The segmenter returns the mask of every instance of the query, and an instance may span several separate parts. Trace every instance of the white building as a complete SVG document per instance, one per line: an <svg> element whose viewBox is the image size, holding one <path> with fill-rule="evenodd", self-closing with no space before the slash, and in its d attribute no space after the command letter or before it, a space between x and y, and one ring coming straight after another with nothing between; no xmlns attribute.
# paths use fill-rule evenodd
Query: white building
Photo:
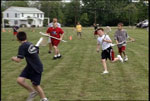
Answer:
<svg viewBox="0 0 150 101"><path fill-rule="evenodd" d="M26 7L10 7L4 11L3 12L3 24L5 19L8 20L8 24L11 26L18 25L16 26L27 25L25 26L29 27L33 25L35 25L37 27L41 27L43 26L44 16L44 12L41 11L36 8ZM28 19L29 18L33 20L29 20L32 22L30 24Z"/></svg>

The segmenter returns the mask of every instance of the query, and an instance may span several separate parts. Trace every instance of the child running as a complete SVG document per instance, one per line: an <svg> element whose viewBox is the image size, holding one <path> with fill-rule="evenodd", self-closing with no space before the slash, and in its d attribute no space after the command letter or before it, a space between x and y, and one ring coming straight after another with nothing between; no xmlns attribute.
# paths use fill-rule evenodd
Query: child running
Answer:
<svg viewBox="0 0 150 101"><path fill-rule="evenodd" d="M25 32L19 32L17 35L17 39L21 44L18 50L18 54L17 56L13 56L11 59L16 62L21 62L21 61L25 56L27 64L26 66L20 75L17 79L17 83L21 85L23 87L30 92L29 96L26 101L33 101L34 98L38 93L41 99L40 101L48 101L48 100L45 96L44 92L40 85L41 78L43 70L43 66L38 55L39 49L39 48L35 46L31 43L27 41L27 37ZM26 83L25 80L27 79L31 80L33 88Z"/></svg>
<svg viewBox="0 0 150 101"><path fill-rule="evenodd" d="M117 43L118 45L117 44L118 50L118 51L120 54L122 58L124 54L124 61L127 61L128 59L128 58L125 52L126 46L126 42L128 41L126 41L129 37L129 40L134 41L134 39L128 36L127 31L123 29L123 23L118 23L118 29L115 33L114 38L116 41L116 45ZM119 43L123 43L122 44L118 44ZM122 54L123 54L123 55L122 56Z"/></svg>
<svg viewBox="0 0 150 101"><path fill-rule="evenodd" d="M60 29L61 28L61 24L59 23L58 22L57 18L53 18L53 21L50 23L49 23L48 27L53 27L53 23L57 23L57 25ZM48 38L49 48L49 49L48 53L51 54L52 53L52 49L51 38Z"/></svg>
<svg viewBox="0 0 150 101"><path fill-rule="evenodd" d="M60 40L59 40L52 38L51 37L51 42L55 52L55 54L53 58L53 60L55 60L62 57L58 48L58 46L60 42L61 39L62 41L62 39L64 35L64 31L60 28L58 27L57 23L53 23L53 27L48 28L47 33L47 34L51 34L49 35L60 39Z"/></svg>
<svg viewBox="0 0 150 101"><path fill-rule="evenodd" d="M98 36L97 41L97 52L99 52L100 46L101 45L102 52L101 55L102 62L104 69L103 74L109 73L107 69L107 67L106 62L107 58L113 62L120 60L122 63L123 61L123 60L120 55L117 55L117 58L114 58L114 55L113 50L111 46L112 41L108 35L104 34L104 29L102 28L98 28L97 31Z"/></svg>
<svg viewBox="0 0 150 101"><path fill-rule="evenodd" d="M18 32L19 28L16 24L14 27L13 25L13 37L12 41L14 41L14 39L15 39Z"/></svg>
<svg viewBox="0 0 150 101"><path fill-rule="evenodd" d="M97 36L97 30L99 26L97 26L99 25L95 23L93 24L94 30L94 38L98 37Z"/></svg>

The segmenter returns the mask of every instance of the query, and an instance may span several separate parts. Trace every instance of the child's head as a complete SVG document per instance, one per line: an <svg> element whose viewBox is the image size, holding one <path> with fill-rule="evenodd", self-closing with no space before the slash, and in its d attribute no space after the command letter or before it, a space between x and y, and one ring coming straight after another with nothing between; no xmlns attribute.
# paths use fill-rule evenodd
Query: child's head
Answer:
<svg viewBox="0 0 150 101"><path fill-rule="evenodd" d="M23 41L27 40L27 36L25 32L21 31L19 33L18 31L17 37L18 41Z"/></svg>
<svg viewBox="0 0 150 101"><path fill-rule="evenodd" d="M121 30L122 30L123 26L123 23L119 22L121 23L118 23L118 29Z"/></svg>
<svg viewBox="0 0 150 101"><path fill-rule="evenodd" d="M80 22L77 22L78 25L80 25Z"/></svg>
<svg viewBox="0 0 150 101"><path fill-rule="evenodd" d="M57 22L57 18L53 18L53 23Z"/></svg>
<svg viewBox="0 0 150 101"><path fill-rule="evenodd" d="M104 34L104 29L102 28L98 28L97 30L97 34L101 36Z"/></svg>
<svg viewBox="0 0 150 101"><path fill-rule="evenodd" d="M54 24L53 22L53 27L55 28L59 27L58 26L56 21Z"/></svg>

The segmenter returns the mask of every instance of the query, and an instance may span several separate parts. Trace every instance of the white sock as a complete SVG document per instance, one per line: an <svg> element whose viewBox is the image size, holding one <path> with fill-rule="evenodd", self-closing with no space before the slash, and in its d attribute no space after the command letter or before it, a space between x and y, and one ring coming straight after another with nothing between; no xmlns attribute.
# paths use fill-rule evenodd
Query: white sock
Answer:
<svg viewBox="0 0 150 101"><path fill-rule="evenodd" d="M56 55L59 56L60 56L60 54Z"/></svg>
<svg viewBox="0 0 150 101"><path fill-rule="evenodd" d="M46 98L42 98L42 100L49 100Z"/></svg>
<svg viewBox="0 0 150 101"><path fill-rule="evenodd" d="M57 55L54 55L54 57L57 57Z"/></svg>

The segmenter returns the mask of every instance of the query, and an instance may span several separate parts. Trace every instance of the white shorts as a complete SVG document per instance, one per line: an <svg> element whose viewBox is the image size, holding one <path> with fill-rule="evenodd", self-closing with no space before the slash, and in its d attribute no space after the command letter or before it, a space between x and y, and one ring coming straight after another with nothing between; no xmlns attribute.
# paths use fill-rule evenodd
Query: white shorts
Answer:
<svg viewBox="0 0 150 101"><path fill-rule="evenodd" d="M48 43L51 43L51 38L48 38Z"/></svg>

